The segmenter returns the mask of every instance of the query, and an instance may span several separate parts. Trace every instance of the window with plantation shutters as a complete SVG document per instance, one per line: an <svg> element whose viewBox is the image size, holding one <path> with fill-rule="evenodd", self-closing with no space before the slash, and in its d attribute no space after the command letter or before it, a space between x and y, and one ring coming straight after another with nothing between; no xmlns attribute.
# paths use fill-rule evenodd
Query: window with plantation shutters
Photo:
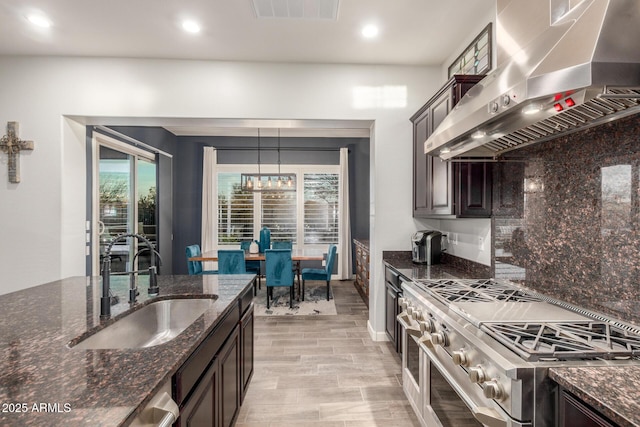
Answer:
<svg viewBox="0 0 640 427"><path fill-rule="evenodd" d="M241 241L250 241L258 238L259 230L266 225L271 231L271 241L292 241L297 248L324 246L331 243L338 244L339 220L338 192L339 186L339 167L335 165L314 165L296 166L288 165L282 172L294 174L298 177L296 191L263 191L253 192L241 189L241 174L254 171L255 165L218 165L218 247L237 247Z"/></svg>
<svg viewBox="0 0 640 427"><path fill-rule="evenodd" d="M270 229L271 241L289 241L296 242L297 219L296 198L296 192L290 191L272 191L259 193L261 202L262 216L262 224Z"/></svg>
<svg viewBox="0 0 640 427"><path fill-rule="evenodd" d="M339 223L338 204L339 175L331 173L318 173L308 174L304 173L304 244L321 244L338 243L338 238Z"/></svg>
<svg viewBox="0 0 640 427"><path fill-rule="evenodd" d="M242 190L240 184L240 173L218 173L218 245L235 244L245 240L253 241L254 229L254 198L253 193Z"/></svg>

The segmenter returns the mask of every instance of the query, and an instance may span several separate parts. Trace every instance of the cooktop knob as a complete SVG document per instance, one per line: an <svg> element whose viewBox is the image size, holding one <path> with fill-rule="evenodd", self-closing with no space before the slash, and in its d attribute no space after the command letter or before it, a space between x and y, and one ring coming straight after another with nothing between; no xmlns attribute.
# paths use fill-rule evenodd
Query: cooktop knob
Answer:
<svg viewBox="0 0 640 427"><path fill-rule="evenodd" d="M404 297L400 297L398 301L399 305L404 309L406 309L407 305L407 301Z"/></svg>
<svg viewBox="0 0 640 427"><path fill-rule="evenodd" d="M433 320L426 318L428 319L419 322L420 328L420 330L424 333L430 333L435 331L435 326L433 322Z"/></svg>
<svg viewBox="0 0 640 427"><path fill-rule="evenodd" d="M408 306L406 309L407 314L410 316L412 316L414 311L414 308L412 306Z"/></svg>
<svg viewBox="0 0 640 427"><path fill-rule="evenodd" d="M463 350L458 350L452 352L453 363L457 365L463 366L468 364L469 361L466 352Z"/></svg>
<svg viewBox="0 0 640 427"><path fill-rule="evenodd" d="M413 319L417 321L422 320L422 314L421 310L417 309L415 309L412 315Z"/></svg>
<svg viewBox="0 0 640 427"><path fill-rule="evenodd" d="M505 393L504 389L500 383L497 380L493 379L486 382L483 389L484 394L486 398L500 400L505 397Z"/></svg>
<svg viewBox="0 0 640 427"><path fill-rule="evenodd" d="M484 369L479 365L478 366L469 368L468 373L469 379L470 377L471 382L475 383L480 384L486 381L487 379Z"/></svg>
<svg viewBox="0 0 640 427"><path fill-rule="evenodd" d="M434 344L443 346L447 346L448 345L448 341L446 333L443 331L439 331L441 332L436 332L431 335L431 340Z"/></svg>

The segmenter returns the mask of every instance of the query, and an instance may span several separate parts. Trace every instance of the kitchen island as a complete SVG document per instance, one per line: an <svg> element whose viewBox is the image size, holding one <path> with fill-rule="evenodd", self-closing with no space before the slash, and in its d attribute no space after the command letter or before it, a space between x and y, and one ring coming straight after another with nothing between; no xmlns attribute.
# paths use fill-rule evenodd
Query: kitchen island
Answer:
<svg viewBox="0 0 640 427"><path fill-rule="evenodd" d="M100 307L101 281L100 277L73 277L0 296L0 347L2 351L0 367L0 426L114 426L130 424L158 391L166 385L227 314L238 310L240 297L251 292L255 275L208 275L203 276L158 276L160 291L157 297L148 297L146 284L140 284L138 302L134 308L158 299L203 297L215 299L214 305L172 341L157 346L141 349L80 350L69 347L69 343L105 327L131 310L127 298L128 279L112 280L112 289L120 302L112 307L112 319L100 322Z"/></svg>

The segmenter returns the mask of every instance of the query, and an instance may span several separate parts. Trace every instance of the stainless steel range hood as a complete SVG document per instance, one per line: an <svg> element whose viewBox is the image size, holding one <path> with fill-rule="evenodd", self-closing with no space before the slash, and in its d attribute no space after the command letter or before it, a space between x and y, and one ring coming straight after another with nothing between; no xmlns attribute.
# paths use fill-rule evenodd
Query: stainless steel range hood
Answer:
<svg viewBox="0 0 640 427"><path fill-rule="evenodd" d="M496 31L498 62L496 68L466 94L425 142L425 152L446 159L457 157L499 157L504 153L531 143L540 142L626 116L640 112L640 0L551 0L542 7L539 1L513 0L498 0Z"/></svg>

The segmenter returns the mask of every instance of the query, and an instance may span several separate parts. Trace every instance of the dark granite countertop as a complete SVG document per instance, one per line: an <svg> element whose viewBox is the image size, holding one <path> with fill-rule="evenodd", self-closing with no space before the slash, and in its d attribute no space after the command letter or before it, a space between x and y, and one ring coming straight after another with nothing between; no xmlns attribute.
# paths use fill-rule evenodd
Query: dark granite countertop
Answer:
<svg viewBox="0 0 640 427"><path fill-rule="evenodd" d="M475 278L477 279L490 278L490 267L451 256L443 256L442 263L433 265L417 264L413 264L410 251L383 251L383 262L407 278L412 280L429 279Z"/></svg>
<svg viewBox="0 0 640 427"><path fill-rule="evenodd" d="M147 284L140 284L140 306L155 299L201 297L216 298L215 304L181 334L170 342L146 349L84 350L69 348L67 344L81 335L110 324L116 318L129 310L127 299L127 280L124 276L112 277L112 287L121 302L112 307L112 319L101 324L99 317L100 277L74 277L0 296L0 348L2 353L0 367L0 426L108 426L127 425L171 377L203 340L256 276L250 275L158 276L161 295L151 298L147 296ZM34 411L34 404L50 404L48 413ZM25 404L26 412L17 414L15 404Z"/></svg>
<svg viewBox="0 0 640 427"><path fill-rule="evenodd" d="M640 384L640 366L623 366L619 367L572 367L550 368L549 374L552 379L582 400L597 410L612 421L622 426L640 426L640 402L638 391Z"/></svg>

